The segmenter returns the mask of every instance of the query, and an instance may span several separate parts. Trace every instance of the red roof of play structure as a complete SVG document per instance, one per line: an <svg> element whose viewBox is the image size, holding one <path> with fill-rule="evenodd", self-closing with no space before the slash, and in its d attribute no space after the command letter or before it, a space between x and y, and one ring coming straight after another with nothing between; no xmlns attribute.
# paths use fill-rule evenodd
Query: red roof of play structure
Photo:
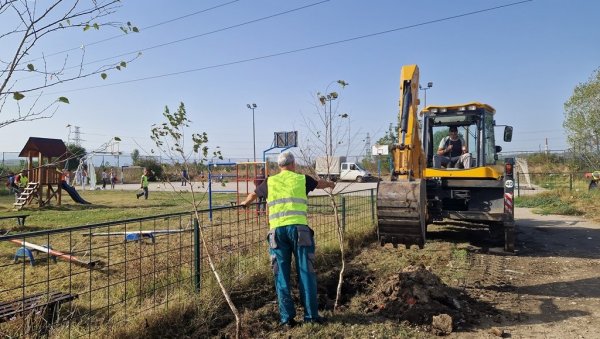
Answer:
<svg viewBox="0 0 600 339"><path fill-rule="evenodd" d="M30 156L35 157L39 156L41 154L42 157L65 157L68 151L62 139L55 139L34 137L30 137L22 150L19 155L19 157L26 157Z"/></svg>

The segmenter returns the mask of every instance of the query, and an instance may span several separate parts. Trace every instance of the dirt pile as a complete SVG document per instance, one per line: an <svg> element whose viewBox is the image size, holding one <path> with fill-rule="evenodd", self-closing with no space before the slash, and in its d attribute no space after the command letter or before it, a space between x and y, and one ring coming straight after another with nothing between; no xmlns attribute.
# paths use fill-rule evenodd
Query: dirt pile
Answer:
<svg viewBox="0 0 600 339"><path fill-rule="evenodd" d="M400 272L392 276L378 287L366 303L365 312L378 314L390 318L408 322L412 325L423 326L426 330L442 335L451 333L453 329L465 322L465 313L469 307L463 293L446 285L433 273L423 265L407 266Z"/></svg>

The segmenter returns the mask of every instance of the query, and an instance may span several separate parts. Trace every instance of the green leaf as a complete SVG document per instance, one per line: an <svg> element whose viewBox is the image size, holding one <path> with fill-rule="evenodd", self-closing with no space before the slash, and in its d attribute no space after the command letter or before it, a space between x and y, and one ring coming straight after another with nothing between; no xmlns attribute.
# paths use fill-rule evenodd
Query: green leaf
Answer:
<svg viewBox="0 0 600 339"><path fill-rule="evenodd" d="M103 80L105 80L107 78L107 74L105 73L101 73L101 75L100 75Z"/></svg>
<svg viewBox="0 0 600 339"><path fill-rule="evenodd" d="M120 64L121 67L125 68L127 65L127 63L125 61L121 61Z"/></svg>
<svg viewBox="0 0 600 339"><path fill-rule="evenodd" d="M33 64L28 64L27 67L29 71L34 71L35 69Z"/></svg>
<svg viewBox="0 0 600 339"><path fill-rule="evenodd" d="M115 139L113 140L117 141L121 141L121 138L117 136L113 138Z"/></svg>
<svg viewBox="0 0 600 339"><path fill-rule="evenodd" d="M14 92L13 94L13 98L18 101L24 98L25 96L23 94L18 92Z"/></svg>
<svg viewBox="0 0 600 339"><path fill-rule="evenodd" d="M68 98L62 96L58 98L58 101L64 103L68 104L70 103L68 99Z"/></svg>
<svg viewBox="0 0 600 339"><path fill-rule="evenodd" d="M121 69L121 67L117 65L116 68L116 69L120 71Z"/></svg>
<svg viewBox="0 0 600 339"><path fill-rule="evenodd" d="M99 30L100 26L96 23L94 23L93 26L96 30Z"/></svg>
<svg viewBox="0 0 600 339"><path fill-rule="evenodd" d="M139 29L138 28L134 26L132 29L132 31L138 33L139 31Z"/></svg>
<svg viewBox="0 0 600 339"><path fill-rule="evenodd" d="M71 22L68 18L66 21L67 25L71 25Z"/></svg>
<svg viewBox="0 0 600 339"><path fill-rule="evenodd" d="M83 31L85 31L89 30L91 26L88 24L86 24L83 29Z"/></svg>

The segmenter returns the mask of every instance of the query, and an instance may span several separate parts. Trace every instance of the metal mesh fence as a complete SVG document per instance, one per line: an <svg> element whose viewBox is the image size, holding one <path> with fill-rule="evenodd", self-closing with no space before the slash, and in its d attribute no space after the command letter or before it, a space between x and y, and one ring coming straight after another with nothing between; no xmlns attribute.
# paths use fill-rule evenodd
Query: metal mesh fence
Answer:
<svg viewBox="0 0 600 339"><path fill-rule="evenodd" d="M566 173L562 172L524 172L515 174L515 189L517 196L526 195L535 192L546 190L557 190L580 191L588 190L589 185L591 180L590 173L582 172L570 172Z"/></svg>
<svg viewBox="0 0 600 339"><path fill-rule="evenodd" d="M256 205L245 209L225 207L212 209L212 221L207 209L197 213L180 213L19 234L0 236L0 334L9 337L34 337L39 335L55 337L106 337L123 325L143 320L144 315L160 310L188 303L204 289L214 283L209 267L205 248L209 249L225 284L231 286L268 266L268 256L266 242L268 228L266 212ZM367 190L342 194L335 197L341 222L347 232L369 232L374 226L375 190ZM315 238L320 246L338 241L335 219L330 197L325 196L309 197L309 224L315 231ZM203 243L200 230L205 237Z"/></svg>

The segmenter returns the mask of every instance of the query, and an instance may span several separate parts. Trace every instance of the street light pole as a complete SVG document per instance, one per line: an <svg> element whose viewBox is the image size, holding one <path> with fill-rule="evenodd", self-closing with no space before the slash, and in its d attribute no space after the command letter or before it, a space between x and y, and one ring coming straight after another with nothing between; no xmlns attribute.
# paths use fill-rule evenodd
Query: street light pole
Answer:
<svg viewBox="0 0 600 339"><path fill-rule="evenodd" d="M433 82L428 82L427 85L427 87L421 87L421 85L419 85L419 89L424 91L424 107L427 107L426 103L427 101L427 90L428 90L433 87Z"/></svg>
<svg viewBox="0 0 600 339"><path fill-rule="evenodd" d="M327 141L329 144L329 151L328 155L331 156L333 155L332 129L332 114L333 116L332 107L332 101L338 98L337 92L332 92L323 97L319 98L324 105L325 111L325 117L328 122L328 125L326 129L326 133L328 133L328 137L326 134L326 154L327 152ZM327 101L329 104L329 116L327 116Z"/></svg>
<svg viewBox="0 0 600 339"><path fill-rule="evenodd" d="M257 107L258 106L254 103L250 104L247 104L247 108L252 110L252 117L253 135L253 150L254 162L256 162L256 152L255 133L255 118L254 111Z"/></svg>

